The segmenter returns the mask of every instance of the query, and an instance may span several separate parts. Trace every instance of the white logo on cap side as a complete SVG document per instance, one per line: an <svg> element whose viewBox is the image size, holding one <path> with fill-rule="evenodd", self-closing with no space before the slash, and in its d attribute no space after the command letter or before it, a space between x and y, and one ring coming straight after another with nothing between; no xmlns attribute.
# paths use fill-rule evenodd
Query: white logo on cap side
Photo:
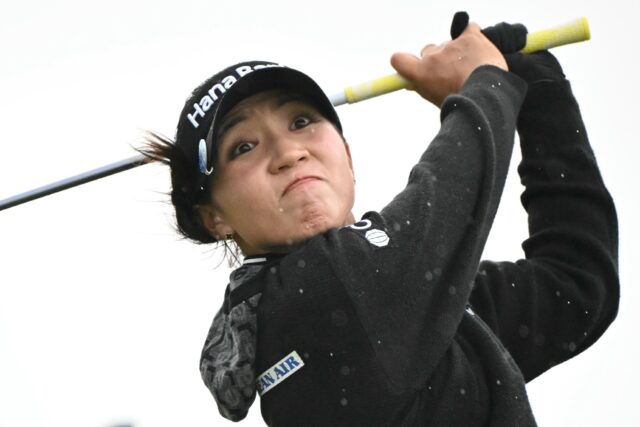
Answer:
<svg viewBox="0 0 640 427"><path fill-rule="evenodd" d="M294 373L304 366L304 362L297 352L293 351L259 376L256 381L256 387L260 395L261 396L277 386L283 381L288 378Z"/></svg>

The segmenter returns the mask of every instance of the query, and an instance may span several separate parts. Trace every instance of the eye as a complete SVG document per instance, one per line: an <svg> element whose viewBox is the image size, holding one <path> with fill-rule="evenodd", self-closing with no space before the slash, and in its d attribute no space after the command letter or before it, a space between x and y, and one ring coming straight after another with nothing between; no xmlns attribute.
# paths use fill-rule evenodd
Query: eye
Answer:
<svg viewBox="0 0 640 427"><path fill-rule="evenodd" d="M298 115L292 123L290 127L290 130L298 130L303 128L314 122L315 120L311 117L307 115Z"/></svg>
<svg viewBox="0 0 640 427"><path fill-rule="evenodd" d="M232 149L231 148L230 156L232 159L243 154L252 150L256 145L255 143L247 141L242 141L234 145Z"/></svg>

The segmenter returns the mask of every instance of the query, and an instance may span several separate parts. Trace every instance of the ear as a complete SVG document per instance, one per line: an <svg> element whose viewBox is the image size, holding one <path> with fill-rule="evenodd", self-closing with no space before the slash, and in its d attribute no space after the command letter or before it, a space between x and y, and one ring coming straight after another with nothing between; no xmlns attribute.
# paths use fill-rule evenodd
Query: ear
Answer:
<svg viewBox="0 0 640 427"><path fill-rule="evenodd" d="M209 204L205 205L198 205L196 208L200 216L202 224L212 236L219 240L224 240L226 236L234 234L233 229L224 221L222 217L212 205Z"/></svg>

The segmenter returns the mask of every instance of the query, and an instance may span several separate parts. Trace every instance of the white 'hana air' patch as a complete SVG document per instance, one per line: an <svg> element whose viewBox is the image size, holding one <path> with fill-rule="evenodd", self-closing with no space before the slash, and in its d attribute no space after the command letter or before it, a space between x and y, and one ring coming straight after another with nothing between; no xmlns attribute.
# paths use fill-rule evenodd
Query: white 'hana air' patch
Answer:
<svg viewBox="0 0 640 427"><path fill-rule="evenodd" d="M304 366L304 362L297 352L293 351L259 376L256 381L256 387L260 395L261 396L277 386L280 383Z"/></svg>
<svg viewBox="0 0 640 427"><path fill-rule="evenodd" d="M386 232L378 229L370 229L365 234L365 238L372 244L378 247L382 247L386 246L389 242L389 238ZM365 230L369 229L372 225L371 221L367 219L362 220L349 226L351 228L355 230Z"/></svg>

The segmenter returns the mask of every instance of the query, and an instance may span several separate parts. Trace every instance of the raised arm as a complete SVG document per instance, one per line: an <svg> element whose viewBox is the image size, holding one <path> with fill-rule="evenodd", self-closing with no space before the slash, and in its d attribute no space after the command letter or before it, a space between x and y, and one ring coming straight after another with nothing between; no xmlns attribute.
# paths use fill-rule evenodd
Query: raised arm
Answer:
<svg viewBox="0 0 640 427"><path fill-rule="evenodd" d="M500 53L474 27L467 28L469 39L464 35L442 46L427 47L422 58L407 59L417 66L424 65L427 71L406 75L418 79L416 90L437 104L444 93L449 94L441 104L441 129L411 172L407 187L379 213L371 212L355 228L340 230L334 242L329 238L331 259L354 304L378 358L389 374L389 379L401 388L421 386L433 371L451 344L467 304L473 278L501 196L513 145L517 116L525 91L525 82L489 61L473 68L459 89L440 92L438 80L427 76L456 77L465 73L454 69L482 50L472 47L475 42L484 43L483 48ZM373 241L372 237L384 234L389 238ZM448 60L430 57L439 54L448 55ZM458 50L457 43L470 45ZM403 73L403 68L396 63L397 70ZM427 72L433 65L435 74ZM447 73L446 67L452 67L454 71Z"/></svg>
<svg viewBox="0 0 640 427"><path fill-rule="evenodd" d="M497 334L518 363L526 379L530 380L551 367L579 353L595 342L613 320L617 312L619 293L617 255L617 222L614 204L602 180L576 101L557 61L547 52L527 56L517 55L509 58L510 68L529 82L529 90L518 121L522 158L518 171L525 189L521 199L529 218L529 238L523 243L526 259L511 263L482 262L470 301L473 308Z"/></svg>

